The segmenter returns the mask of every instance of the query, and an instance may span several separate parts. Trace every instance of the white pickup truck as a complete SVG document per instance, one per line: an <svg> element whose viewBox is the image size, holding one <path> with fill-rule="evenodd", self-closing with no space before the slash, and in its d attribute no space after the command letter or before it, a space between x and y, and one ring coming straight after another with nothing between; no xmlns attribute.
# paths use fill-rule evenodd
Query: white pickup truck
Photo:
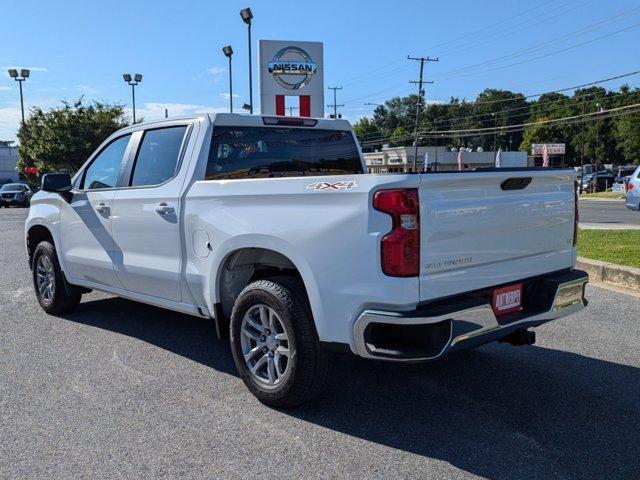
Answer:
<svg viewBox="0 0 640 480"><path fill-rule="evenodd" d="M294 406L315 396L321 388L337 351L346 351L366 358L396 361L426 361L441 358L447 353L498 340L522 345L534 342L533 332L527 329L583 309L587 274L575 269L577 221L575 173L572 169L498 169L420 174L366 174L362 156L348 122L340 120L217 114L135 125L116 132L104 142L72 178L67 174L45 174L41 190L33 197L25 228L27 249L37 299L46 312L57 315L69 313L79 305L82 294L94 289L215 321L219 336L229 337L235 364L248 389L261 401L272 406Z"/></svg>

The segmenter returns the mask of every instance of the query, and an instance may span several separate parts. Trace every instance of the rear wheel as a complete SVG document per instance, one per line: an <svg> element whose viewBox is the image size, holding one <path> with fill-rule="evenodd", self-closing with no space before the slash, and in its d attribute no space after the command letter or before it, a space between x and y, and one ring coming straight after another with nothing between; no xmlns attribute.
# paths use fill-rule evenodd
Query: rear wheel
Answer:
<svg viewBox="0 0 640 480"><path fill-rule="evenodd" d="M46 313L57 315L71 312L77 307L81 299L81 294L71 295L67 293L64 282L63 274L58 261L54 246L49 241L42 241L35 249L32 261L32 266L33 284L38 301Z"/></svg>
<svg viewBox="0 0 640 480"><path fill-rule="evenodd" d="M320 392L328 376L332 355L320 346L305 291L300 280L288 277L274 277L251 283L241 292L236 301L231 315L231 345L234 361L242 379L251 392L262 402L272 407L293 407L312 399Z"/></svg>

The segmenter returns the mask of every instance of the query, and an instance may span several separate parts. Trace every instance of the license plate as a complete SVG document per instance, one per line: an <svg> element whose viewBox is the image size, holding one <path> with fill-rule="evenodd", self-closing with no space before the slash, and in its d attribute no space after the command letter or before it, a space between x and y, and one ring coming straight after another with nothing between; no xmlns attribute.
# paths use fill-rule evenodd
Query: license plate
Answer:
<svg viewBox="0 0 640 480"><path fill-rule="evenodd" d="M521 308L522 302L522 284L516 284L496 289L493 294L493 301L492 305L494 313L498 316L503 315L517 311Z"/></svg>

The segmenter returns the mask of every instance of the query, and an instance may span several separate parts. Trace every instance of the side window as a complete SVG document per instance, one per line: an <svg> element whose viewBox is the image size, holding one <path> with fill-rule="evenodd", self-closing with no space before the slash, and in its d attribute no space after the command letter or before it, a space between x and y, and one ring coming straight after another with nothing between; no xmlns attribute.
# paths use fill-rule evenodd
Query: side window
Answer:
<svg viewBox="0 0 640 480"><path fill-rule="evenodd" d="M175 175L181 147L188 126L177 126L145 131L134 165L130 186L148 186L160 184L170 179Z"/></svg>
<svg viewBox="0 0 640 480"><path fill-rule="evenodd" d="M122 161L131 135L130 134L119 138L110 143L106 148L102 150L85 171L83 184L82 188L88 190L106 188L114 188L116 185Z"/></svg>

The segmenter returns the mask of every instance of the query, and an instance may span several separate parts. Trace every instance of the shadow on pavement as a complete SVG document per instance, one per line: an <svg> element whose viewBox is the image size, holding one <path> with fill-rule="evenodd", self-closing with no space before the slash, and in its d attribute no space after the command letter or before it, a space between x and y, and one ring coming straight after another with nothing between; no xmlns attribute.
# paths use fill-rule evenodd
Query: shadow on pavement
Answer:
<svg viewBox="0 0 640 480"><path fill-rule="evenodd" d="M439 363L418 365L398 365L366 361L347 356L338 358L327 390L317 401L283 413L332 430L414 454L443 460L465 471L493 479L520 478L614 478L627 479L640 477L640 369L561 351L538 347L513 347L501 344L495 344L452 356ZM228 346L217 340L212 322L117 298L82 302L77 311L66 319L134 337L226 373L236 374Z"/></svg>

